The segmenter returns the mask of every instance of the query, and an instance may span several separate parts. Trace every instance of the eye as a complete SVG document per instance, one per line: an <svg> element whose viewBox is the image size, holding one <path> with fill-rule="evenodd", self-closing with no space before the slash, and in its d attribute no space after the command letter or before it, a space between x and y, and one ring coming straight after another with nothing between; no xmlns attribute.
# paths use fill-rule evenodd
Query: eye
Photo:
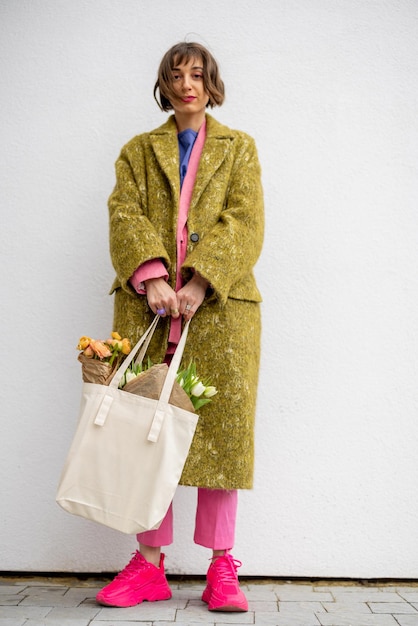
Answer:
<svg viewBox="0 0 418 626"><path fill-rule="evenodd" d="M181 77L181 75L177 73L175 75L174 73L172 77L174 81L176 81L180 79Z"/></svg>
<svg viewBox="0 0 418 626"><path fill-rule="evenodd" d="M197 80L202 79L203 77L203 75L199 73L195 73L194 75L193 73L193 78Z"/></svg>

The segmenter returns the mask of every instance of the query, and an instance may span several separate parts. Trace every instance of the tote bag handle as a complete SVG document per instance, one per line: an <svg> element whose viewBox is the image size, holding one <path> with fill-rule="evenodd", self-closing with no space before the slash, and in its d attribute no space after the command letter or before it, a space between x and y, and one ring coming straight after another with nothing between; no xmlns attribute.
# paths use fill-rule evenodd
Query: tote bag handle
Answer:
<svg viewBox="0 0 418 626"><path fill-rule="evenodd" d="M156 442L157 440L162 426L172 390L181 361L186 341L189 328L190 320L188 320L185 325L179 342L171 361L161 392L156 408L153 421L147 439L152 442Z"/></svg>
<svg viewBox="0 0 418 626"><path fill-rule="evenodd" d="M160 431L162 426L172 390L181 361L187 337L190 321L189 319L185 325L178 345L171 361L156 408L153 421L148 436L149 442L157 442ZM139 340L131 352L124 360L117 370L108 387L116 391L124 374L142 346L141 361L153 335L160 316L156 315L152 323ZM103 426L105 422L114 398L113 394L103 396L104 397L94 420L95 425Z"/></svg>
<svg viewBox="0 0 418 626"><path fill-rule="evenodd" d="M109 387L117 389L122 378L142 346L142 349L135 362L141 362L144 357L157 325L160 318L157 314L151 324L128 355L123 361L110 382Z"/></svg>

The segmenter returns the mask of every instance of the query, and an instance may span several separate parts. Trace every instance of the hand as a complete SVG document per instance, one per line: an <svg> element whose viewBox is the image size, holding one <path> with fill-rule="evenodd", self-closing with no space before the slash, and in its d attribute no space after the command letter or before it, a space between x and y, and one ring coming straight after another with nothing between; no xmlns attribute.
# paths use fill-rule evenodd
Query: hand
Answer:
<svg viewBox="0 0 418 626"><path fill-rule="evenodd" d="M179 311L179 307L176 293L165 280L164 278L154 278L145 281L146 292L148 303L152 311L156 314L161 310L165 310L161 317L171 316L174 318L178 318L180 314Z"/></svg>
<svg viewBox="0 0 418 626"><path fill-rule="evenodd" d="M208 281L198 274L196 272L189 282L180 289L177 293L177 299L179 312L183 315L186 321L191 319L204 300L207 289L209 285Z"/></svg>

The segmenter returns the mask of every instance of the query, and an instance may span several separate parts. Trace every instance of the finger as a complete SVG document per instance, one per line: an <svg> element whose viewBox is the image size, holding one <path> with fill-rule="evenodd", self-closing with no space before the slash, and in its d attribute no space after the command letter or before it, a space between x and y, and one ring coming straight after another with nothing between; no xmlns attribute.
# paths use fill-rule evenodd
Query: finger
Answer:
<svg viewBox="0 0 418 626"><path fill-rule="evenodd" d="M184 308L184 311L183 316L186 321L191 319L193 316L195 312L195 307L191 303L187 303Z"/></svg>
<svg viewBox="0 0 418 626"><path fill-rule="evenodd" d="M184 316L188 314L192 309L193 308L191 304L186 301L185 301L181 303L180 302L179 308L180 314L182 314Z"/></svg>

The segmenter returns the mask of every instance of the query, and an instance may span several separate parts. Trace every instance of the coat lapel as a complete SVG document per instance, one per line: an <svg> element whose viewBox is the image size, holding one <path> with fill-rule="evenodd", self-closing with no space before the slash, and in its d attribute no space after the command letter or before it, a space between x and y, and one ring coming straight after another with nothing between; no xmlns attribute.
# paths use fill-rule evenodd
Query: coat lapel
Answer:
<svg viewBox="0 0 418 626"><path fill-rule="evenodd" d="M166 123L151 133L150 134L150 141L155 155L160 167L169 181L176 202L178 205L180 184L179 171L179 154L176 125L173 116Z"/></svg>
<svg viewBox="0 0 418 626"><path fill-rule="evenodd" d="M201 156L193 192L190 208L194 208L197 204L204 190L210 181L213 175L221 165L225 159L227 154L231 147L232 135L229 129L218 122L208 114L206 117L206 139Z"/></svg>

